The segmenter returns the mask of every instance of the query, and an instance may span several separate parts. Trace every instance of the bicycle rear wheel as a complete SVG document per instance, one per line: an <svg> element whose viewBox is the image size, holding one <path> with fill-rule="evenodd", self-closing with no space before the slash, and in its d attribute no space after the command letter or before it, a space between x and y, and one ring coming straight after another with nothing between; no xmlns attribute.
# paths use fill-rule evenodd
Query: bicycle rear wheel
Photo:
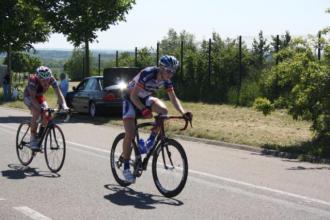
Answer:
<svg viewBox="0 0 330 220"><path fill-rule="evenodd" d="M179 194L183 189L185 185L187 179L188 173L188 163L186 155L184 150L180 143L172 139L167 139L159 144L153 155L152 168L152 173L155 184L160 193L167 197L173 197Z"/></svg>
<svg viewBox="0 0 330 220"><path fill-rule="evenodd" d="M110 154L110 164L111 170L115 179L118 184L125 187L130 185L132 183L127 182L124 177L123 174L124 167L123 148L123 142L125 135L125 133L120 133L115 139L112 146ZM131 171L134 168L136 151L135 153L135 150L131 155L130 163L130 167ZM130 148L133 149L133 147Z"/></svg>
<svg viewBox="0 0 330 220"><path fill-rule="evenodd" d="M30 143L29 139L30 135L29 136L30 126L30 122L24 122L19 125L16 136L16 152L19 160L22 165L26 166L30 164L32 162L34 155L33 151L28 147L29 141Z"/></svg>
<svg viewBox="0 0 330 220"><path fill-rule="evenodd" d="M44 145L44 152L47 166L51 172L56 173L60 171L64 163L66 152L66 144L65 140L64 135L60 127L56 125L50 127L47 132Z"/></svg>

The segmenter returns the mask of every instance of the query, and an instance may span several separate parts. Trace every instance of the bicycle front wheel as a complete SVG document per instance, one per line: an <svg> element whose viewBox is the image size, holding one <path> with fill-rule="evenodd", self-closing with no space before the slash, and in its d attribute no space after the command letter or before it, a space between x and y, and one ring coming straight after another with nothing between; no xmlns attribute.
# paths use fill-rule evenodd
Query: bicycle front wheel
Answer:
<svg viewBox="0 0 330 220"><path fill-rule="evenodd" d="M45 140L44 147L44 152L47 166L51 172L56 173L60 171L64 163L66 152L66 144L65 140L64 135L60 127L56 125L52 127L48 128L48 129Z"/></svg>
<svg viewBox="0 0 330 220"><path fill-rule="evenodd" d="M172 139L167 139L159 144L153 155L152 168L152 173L155 184L160 193L167 197L173 197L179 194L183 189L185 185L187 179L188 173L188 163L186 155L184 150L180 143Z"/></svg>
<svg viewBox="0 0 330 220"><path fill-rule="evenodd" d="M29 133L30 129L30 122L24 122L19 125L19 126L16 137L16 152L19 160L21 164L25 166L29 165L32 161L34 156L33 151L28 147L29 143L29 139L30 135Z"/></svg>

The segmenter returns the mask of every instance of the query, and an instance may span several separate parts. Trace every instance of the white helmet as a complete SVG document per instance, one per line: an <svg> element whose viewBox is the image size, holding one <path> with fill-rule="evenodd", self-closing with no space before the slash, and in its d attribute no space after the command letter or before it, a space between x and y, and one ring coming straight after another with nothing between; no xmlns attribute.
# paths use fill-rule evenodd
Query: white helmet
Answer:
<svg viewBox="0 0 330 220"><path fill-rule="evenodd" d="M40 79L48 79L52 77L52 71L50 70L51 69L45 66L41 66L36 69L37 77Z"/></svg>

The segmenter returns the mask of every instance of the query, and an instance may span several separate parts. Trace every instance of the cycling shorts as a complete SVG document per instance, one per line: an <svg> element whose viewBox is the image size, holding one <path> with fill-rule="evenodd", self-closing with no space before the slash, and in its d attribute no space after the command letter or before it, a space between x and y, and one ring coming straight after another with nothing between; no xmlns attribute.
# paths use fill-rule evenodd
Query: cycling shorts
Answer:
<svg viewBox="0 0 330 220"><path fill-rule="evenodd" d="M46 108L48 108L48 103L46 101L45 96L36 96L36 98L41 107ZM31 109L33 104L32 103L31 97L29 95L28 97L24 97L24 104L30 109Z"/></svg>
<svg viewBox="0 0 330 220"><path fill-rule="evenodd" d="M124 120L127 119L134 119L138 116L141 116L140 111L127 96L123 100L123 109L122 107L123 112L122 115ZM148 96L144 98L140 98L140 100L145 107L151 109L152 103L153 105L152 97L150 96Z"/></svg>

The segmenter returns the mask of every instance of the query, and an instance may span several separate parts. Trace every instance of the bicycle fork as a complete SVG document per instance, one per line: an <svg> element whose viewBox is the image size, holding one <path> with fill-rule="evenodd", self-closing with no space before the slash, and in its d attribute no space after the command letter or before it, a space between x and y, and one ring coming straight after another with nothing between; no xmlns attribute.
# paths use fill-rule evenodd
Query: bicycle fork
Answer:
<svg viewBox="0 0 330 220"><path fill-rule="evenodd" d="M168 144L167 143L163 143L162 147L161 148L162 157L164 166L165 171L166 170L173 170L174 168L173 162L172 159L172 154L169 150L168 148ZM167 154L169 162L170 162L170 166L167 165L166 162L165 154Z"/></svg>

